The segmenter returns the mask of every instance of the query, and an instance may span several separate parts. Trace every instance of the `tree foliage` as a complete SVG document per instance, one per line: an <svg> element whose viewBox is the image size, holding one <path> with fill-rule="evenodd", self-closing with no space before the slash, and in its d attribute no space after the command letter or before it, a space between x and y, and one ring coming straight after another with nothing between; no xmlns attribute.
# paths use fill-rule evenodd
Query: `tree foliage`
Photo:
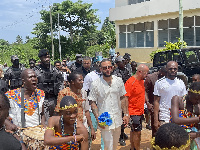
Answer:
<svg viewBox="0 0 200 150"><path fill-rule="evenodd" d="M152 61L154 59L154 55L159 52L161 52L169 50L173 50L180 49L181 48L181 44L183 44L183 48L186 48L187 47L187 43L183 41L182 43L180 40L180 38L178 38L178 42L173 43L164 41L166 44L165 46L164 44L165 48L163 49L158 49L155 51L153 51L150 55Z"/></svg>

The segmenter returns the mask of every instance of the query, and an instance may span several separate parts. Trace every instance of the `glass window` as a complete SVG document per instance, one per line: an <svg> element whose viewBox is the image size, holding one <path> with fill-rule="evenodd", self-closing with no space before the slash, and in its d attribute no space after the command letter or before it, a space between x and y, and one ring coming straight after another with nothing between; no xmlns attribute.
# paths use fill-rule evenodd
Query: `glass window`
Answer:
<svg viewBox="0 0 200 150"><path fill-rule="evenodd" d="M187 44L189 46L194 46L194 28L184 28L183 31L183 36L184 40Z"/></svg>
<svg viewBox="0 0 200 150"><path fill-rule="evenodd" d="M137 39L136 43L137 43L136 47L144 47L144 32L136 32L136 39Z"/></svg>
<svg viewBox="0 0 200 150"><path fill-rule="evenodd" d="M179 39L180 35L179 29L169 29L169 41L173 43L178 42L178 37Z"/></svg>
<svg viewBox="0 0 200 150"><path fill-rule="evenodd" d="M131 24L127 26L127 32L134 32L134 24Z"/></svg>
<svg viewBox="0 0 200 150"><path fill-rule="evenodd" d="M145 25L145 30L154 30L154 22L146 22Z"/></svg>
<svg viewBox="0 0 200 150"><path fill-rule="evenodd" d="M200 46L200 27L196 27L196 46Z"/></svg>
<svg viewBox="0 0 200 150"><path fill-rule="evenodd" d="M135 31L144 31L145 29L144 23L137 23L139 24L135 24Z"/></svg>
<svg viewBox="0 0 200 150"><path fill-rule="evenodd" d="M126 32L126 25L119 25L119 32L121 33Z"/></svg>
<svg viewBox="0 0 200 150"><path fill-rule="evenodd" d="M129 5L134 4L138 3L137 2L137 0L129 0Z"/></svg>
<svg viewBox="0 0 200 150"><path fill-rule="evenodd" d="M136 42L136 34L134 33L128 33L128 48L132 47L136 47L136 44L135 46Z"/></svg>
<svg viewBox="0 0 200 150"><path fill-rule="evenodd" d="M119 48L126 48L126 33L120 33L119 36Z"/></svg>
<svg viewBox="0 0 200 150"><path fill-rule="evenodd" d="M183 22L183 26L186 27L190 27L194 26L194 17L184 17Z"/></svg>
<svg viewBox="0 0 200 150"><path fill-rule="evenodd" d="M195 16L195 24L196 26L200 26L200 16Z"/></svg>
<svg viewBox="0 0 200 150"><path fill-rule="evenodd" d="M159 47L164 47L165 43L166 45L165 41L168 41L168 30L161 30L159 31L158 32L158 41L159 39L158 44Z"/></svg>
<svg viewBox="0 0 200 150"><path fill-rule="evenodd" d="M138 3L144 2L144 0L138 0Z"/></svg>
<svg viewBox="0 0 200 150"><path fill-rule="evenodd" d="M158 29L168 29L168 20L159 20L158 23Z"/></svg>
<svg viewBox="0 0 200 150"><path fill-rule="evenodd" d="M169 28L178 28L179 26L179 19L177 18L175 19L169 19Z"/></svg>
<svg viewBox="0 0 200 150"><path fill-rule="evenodd" d="M154 31L146 31L146 47L154 47Z"/></svg>

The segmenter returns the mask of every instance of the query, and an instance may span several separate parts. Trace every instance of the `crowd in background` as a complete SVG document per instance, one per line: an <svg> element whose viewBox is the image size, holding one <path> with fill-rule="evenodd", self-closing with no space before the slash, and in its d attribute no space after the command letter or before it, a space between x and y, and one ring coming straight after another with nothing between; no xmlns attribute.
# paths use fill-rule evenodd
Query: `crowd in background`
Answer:
<svg viewBox="0 0 200 150"><path fill-rule="evenodd" d="M15 133L19 128L23 128L43 125L46 129L44 138L45 144L50 146L50 149L63 149L64 146L76 149L90 149L92 140L96 140L96 132L98 127L101 132L101 150L115 150L119 144L126 147L126 141L129 137L125 134L124 130L127 126L131 128L130 135L131 150L140 150L142 124L145 119L147 129L152 130L152 144L154 149L170 148L174 147L187 149L189 146L193 149L198 149L199 139L198 124L200 121L199 115L200 81L200 75L196 74L192 77L193 82L188 89L187 82L177 77L178 69L178 64L174 61L169 61L166 66L161 67L157 72L149 73L149 66L131 61L131 55L126 53L122 56L111 47L109 53L110 57L104 59L101 52L96 52L94 59L80 54L76 54L76 59L72 62L69 57L60 61L55 61L53 66L51 63L49 51L45 49L40 50L38 56L41 60L37 62L33 59L28 60L30 67L26 68L21 64L17 55L11 56L12 67L8 67L6 63L0 67L0 111L2 111L0 123L1 127L0 132L0 141L4 149L26 149L28 146L20 137L2 132L5 130ZM109 126L103 125L99 121L99 116L107 111L113 123ZM10 146L5 140L14 142ZM174 123L182 126L177 127ZM3 141L2 134L5 138Z"/></svg>

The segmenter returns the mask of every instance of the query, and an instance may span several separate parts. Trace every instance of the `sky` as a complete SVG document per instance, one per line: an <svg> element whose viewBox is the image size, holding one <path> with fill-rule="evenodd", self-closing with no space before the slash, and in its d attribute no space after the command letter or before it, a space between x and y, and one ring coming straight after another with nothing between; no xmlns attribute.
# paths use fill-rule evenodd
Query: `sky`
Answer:
<svg viewBox="0 0 200 150"><path fill-rule="evenodd" d="M24 41L26 36L33 37L35 36L31 34L33 27L34 29L36 23L41 22L40 18L40 14L39 11L43 9L48 10L49 10L49 6L53 4L54 3L60 3L65 0L1 0L0 7L0 39L3 39L11 43L15 42L18 35L20 35ZM115 7L115 0L83 0L83 2L89 3L93 3L92 9L98 9L96 15L98 15L101 21L101 24L97 24L98 28L99 29L100 29L103 22L106 17L109 17L109 9ZM73 0L71 1L75 2L78 0Z"/></svg>

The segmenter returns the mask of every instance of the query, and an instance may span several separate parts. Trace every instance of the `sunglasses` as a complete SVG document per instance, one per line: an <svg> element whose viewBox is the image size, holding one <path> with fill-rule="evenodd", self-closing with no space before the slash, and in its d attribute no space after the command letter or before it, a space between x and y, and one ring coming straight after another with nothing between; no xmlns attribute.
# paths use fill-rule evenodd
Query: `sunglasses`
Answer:
<svg viewBox="0 0 200 150"><path fill-rule="evenodd" d="M104 70L110 69L108 70L112 69L113 66L106 66L101 68Z"/></svg>

